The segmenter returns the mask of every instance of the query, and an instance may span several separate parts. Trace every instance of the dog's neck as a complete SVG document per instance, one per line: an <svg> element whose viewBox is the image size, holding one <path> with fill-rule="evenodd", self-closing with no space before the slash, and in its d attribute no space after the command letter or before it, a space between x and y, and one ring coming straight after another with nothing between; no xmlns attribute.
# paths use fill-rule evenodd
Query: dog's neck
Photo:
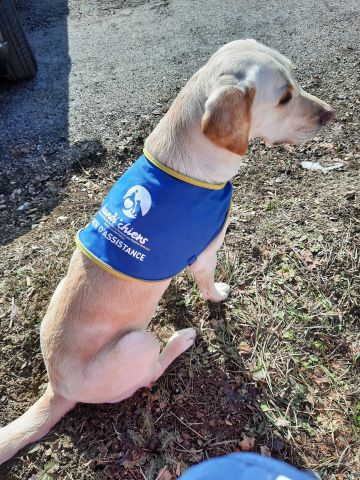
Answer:
<svg viewBox="0 0 360 480"><path fill-rule="evenodd" d="M201 120L206 97L201 91L195 75L188 83L172 104L169 110L146 140L145 147L157 160L169 167L191 178L213 184L218 184L228 181L236 174L240 167L242 157L222 148L218 147L201 132Z"/></svg>
<svg viewBox="0 0 360 480"><path fill-rule="evenodd" d="M199 133L191 137L187 136L183 139L181 135L166 135L166 130L161 132L164 137L170 139L166 142L158 142L153 138L157 134L156 130L150 135L145 144L147 150L160 162L176 171L194 179L213 184L219 184L231 179L236 174L239 169L241 160L239 156L231 153L212 144L202 133L199 128Z"/></svg>

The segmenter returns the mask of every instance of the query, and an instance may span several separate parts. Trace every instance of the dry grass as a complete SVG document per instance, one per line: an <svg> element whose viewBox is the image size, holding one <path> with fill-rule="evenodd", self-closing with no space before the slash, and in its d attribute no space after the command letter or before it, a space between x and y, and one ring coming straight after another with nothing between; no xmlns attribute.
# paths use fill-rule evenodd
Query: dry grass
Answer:
<svg viewBox="0 0 360 480"><path fill-rule="evenodd" d="M268 150L262 144L254 144L235 182L234 206L226 244L219 254L218 280L231 283L231 296L225 304L211 305L203 302L191 278L185 273L175 278L158 308L150 329L164 342L175 329L194 325L199 333L195 347L180 358L151 391L140 391L132 398L117 405L79 405L39 444L24 450L17 458L0 469L1 478L9 480L30 478L63 479L174 479L191 464L209 457L248 448L282 458L302 467L316 470L324 479L351 480L358 479L360 410L359 397L360 236L359 147L345 140L335 125L327 133L328 143L317 140L303 147ZM2 247L0 268L5 272L0 284L1 424L19 416L38 397L47 379L39 348L38 329L49 299L56 285L65 272L74 244L73 235L93 214L118 172L118 161L122 162L122 170L139 152L140 141L130 137L124 153L98 151L103 163L96 167L83 161L77 172L69 172L58 196L58 204L46 216L36 213L13 214L14 239ZM311 157L323 162L341 159L345 168L327 175L303 171L297 163ZM26 231L26 221L34 226ZM44 204L52 201L50 193Z"/></svg>

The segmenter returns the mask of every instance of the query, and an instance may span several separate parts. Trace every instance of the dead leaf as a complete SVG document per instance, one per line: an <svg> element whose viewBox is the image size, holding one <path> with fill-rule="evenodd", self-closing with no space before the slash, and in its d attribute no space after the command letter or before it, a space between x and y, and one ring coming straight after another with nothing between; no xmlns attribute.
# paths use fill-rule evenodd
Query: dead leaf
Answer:
<svg viewBox="0 0 360 480"><path fill-rule="evenodd" d="M268 457L271 457L271 450L265 445L261 446L260 445L260 449L261 455Z"/></svg>
<svg viewBox="0 0 360 480"><path fill-rule="evenodd" d="M211 326L215 329L221 326L224 322L224 320L222 319L214 319L210 320L210 322Z"/></svg>
<svg viewBox="0 0 360 480"><path fill-rule="evenodd" d="M157 476L156 480L172 480L173 477L171 473L167 468L168 467L164 467L159 473L158 478Z"/></svg>
<svg viewBox="0 0 360 480"><path fill-rule="evenodd" d="M181 471L181 466L180 462L177 462L176 468L176 472L175 472L177 477L179 477L180 476L182 472Z"/></svg>
<svg viewBox="0 0 360 480"><path fill-rule="evenodd" d="M253 349L252 348L251 346L246 343L244 343L242 342L239 347L239 349L240 353L247 354L252 354Z"/></svg>
<svg viewBox="0 0 360 480"><path fill-rule="evenodd" d="M318 385L329 384L331 383L328 377L323 374L323 371L317 368L315 368L313 374L308 375L314 380L314 382Z"/></svg>
<svg viewBox="0 0 360 480"><path fill-rule="evenodd" d="M68 217L66 216L59 216L58 218L57 216L56 223L65 223L68 219Z"/></svg>
<svg viewBox="0 0 360 480"><path fill-rule="evenodd" d="M336 148L334 144L327 142L322 142L318 144L318 147L322 148L326 151L329 152L335 152L336 150Z"/></svg>
<svg viewBox="0 0 360 480"><path fill-rule="evenodd" d="M41 444L37 444L26 453L31 454L41 449L42 447L42 445ZM29 480L31 480L30 478Z"/></svg>
<svg viewBox="0 0 360 480"><path fill-rule="evenodd" d="M262 380L266 378L266 370L263 368L256 368L256 369L252 371L252 376L254 380Z"/></svg>
<svg viewBox="0 0 360 480"><path fill-rule="evenodd" d="M305 249L300 252L300 255L305 262L311 264L313 261L313 255L311 251L307 249Z"/></svg>
<svg viewBox="0 0 360 480"><path fill-rule="evenodd" d="M308 393L305 398L306 398L307 401L313 408L315 404L314 396L310 393Z"/></svg>
<svg viewBox="0 0 360 480"><path fill-rule="evenodd" d="M243 439L239 442L240 449L243 451L248 451L253 449L255 444L255 439L254 437L250 437L243 433L242 436Z"/></svg>
<svg viewBox="0 0 360 480"><path fill-rule="evenodd" d="M290 422L283 417L280 417L276 420L275 425L281 427L286 427L290 426Z"/></svg>

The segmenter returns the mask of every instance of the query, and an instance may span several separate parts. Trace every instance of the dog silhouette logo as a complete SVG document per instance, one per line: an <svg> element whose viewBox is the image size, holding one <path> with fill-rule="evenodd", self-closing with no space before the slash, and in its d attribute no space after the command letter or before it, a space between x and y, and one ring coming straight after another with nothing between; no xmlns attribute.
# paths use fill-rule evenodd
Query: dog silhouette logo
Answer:
<svg viewBox="0 0 360 480"><path fill-rule="evenodd" d="M134 219L140 216L145 216L148 212L150 208L152 203L150 194L147 189L139 185L136 185L129 189L126 193L123 198L123 208L122 210L125 216L129 218Z"/></svg>

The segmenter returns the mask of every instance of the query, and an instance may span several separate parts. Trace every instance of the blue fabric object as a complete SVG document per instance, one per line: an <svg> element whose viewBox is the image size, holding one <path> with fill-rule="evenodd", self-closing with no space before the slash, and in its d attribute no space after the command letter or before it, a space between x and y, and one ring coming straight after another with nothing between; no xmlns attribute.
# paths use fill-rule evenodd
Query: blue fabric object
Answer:
<svg viewBox="0 0 360 480"><path fill-rule="evenodd" d="M83 253L102 267L114 274L146 281L159 281L171 277L193 263L199 255L220 232L227 218L231 204L232 186L230 182L220 185L213 185L193 180L178 173L159 163L148 154L151 160L143 155L127 170L111 189L93 220L83 229L78 232L76 243Z"/></svg>
<svg viewBox="0 0 360 480"><path fill-rule="evenodd" d="M314 480L315 477L311 474L303 472L284 462L252 453L235 453L223 457L215 458L192 467L181 476L178 480Z"/></svg>

